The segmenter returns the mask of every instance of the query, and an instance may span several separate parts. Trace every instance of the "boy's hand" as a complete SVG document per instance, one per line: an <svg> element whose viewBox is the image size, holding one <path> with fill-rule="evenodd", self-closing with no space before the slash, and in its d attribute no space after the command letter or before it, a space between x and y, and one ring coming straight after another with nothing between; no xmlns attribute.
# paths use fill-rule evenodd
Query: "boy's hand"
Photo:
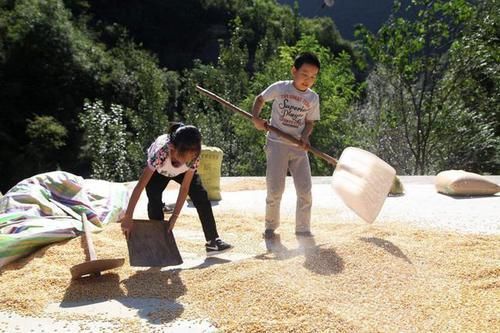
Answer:
<svg viewBox="0 0 500 333"><path fill-rule="evenodd" d="M304 150L308 150L310 147L309 137L307 135L306 137L302 136L300 140L300 148L301 146Z"/></svg>
<svg viewBox="0 0 500 333"><path fill-rule="evenodd" d="M267 130L268 126L267 121L258 117L254 116L252 119L253 122L256 129L264 131Z"/></svg>

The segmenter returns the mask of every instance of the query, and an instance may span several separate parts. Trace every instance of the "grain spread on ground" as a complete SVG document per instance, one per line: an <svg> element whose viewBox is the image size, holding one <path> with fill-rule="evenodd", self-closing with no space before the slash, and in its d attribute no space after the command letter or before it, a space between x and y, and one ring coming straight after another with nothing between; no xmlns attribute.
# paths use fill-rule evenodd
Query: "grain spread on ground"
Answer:
<svg viewBox="0 0 500 333"><path fill-rule="evenodd" d="M471 235L414 229L397 223L368 225L340 220L329 211L316 210L313 217L314 239L307 242L297 240L293 233L293 220L284 220L280 229L280 251L268 252L262 237L262 215L217 215L219 231L227 241L235 245L234 252L248 254L248 259L224 262L199 269L161 271L157 269L138 270L126 264L98 278L72 281L69 270L71 266L85 261L81 237L48 246L28 257L8 265L0 271L0 309L21 314L47 315L42 312L48 304L75 301L93 301L132 297L155 298L178 302L186 307L160 309L149 316L164 323L179 319L207 319L224 332L323 332L327 331L346 332L446 331L465 332L491 332L500 330L498 311L500 307L500 237ZM182 215L174 230L180 251L204 256L201 228L196 216ZM118 224L111 224L92 238L99 259L128 257L127 248ZM134 319L116 319L124 327L141 327ZM199 233L199 237L182 237ZM96 319L94 314L86 319Z"/></svg>

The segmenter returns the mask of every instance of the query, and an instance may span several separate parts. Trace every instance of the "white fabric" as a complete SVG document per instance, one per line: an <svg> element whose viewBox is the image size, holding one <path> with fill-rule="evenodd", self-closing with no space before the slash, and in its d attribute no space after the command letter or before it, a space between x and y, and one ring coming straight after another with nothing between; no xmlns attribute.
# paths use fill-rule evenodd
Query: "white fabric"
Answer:
<svg viewBox="0 0 500 333"><path fill-rule="evenodd" d="M285 189L285 182L288 169L293 178L297 198L296 203L296 223L295 232L306 232L310 231L310 227L312 200L311 188L312 190L311 172L307 152L300 148L273 141L268 141L266 147L267 166L266 171L266 182L267 188L266 205L265 228L273 230L277 229L280 224L280 206L283 193Z"/></svg>
<svg viewBox="0 0 500 333"><path fill-rule="evenodd" d="M170 138L168 134L165 134L158 137L151 145L148 150L148 157L147 159L149 168L150 168L167 177L174 177L189 170L190 166L183 164L177 168L172 165L170 155L168 144L170 142Z"/></svg>
<svg viewBox="0 0 500 333"><path fill-rule="evenodd" d="M316 121L320 119L319 101L319 97L315 92L310 89L303 91L296 89L293 85L293 81L278 81L264 90L260 95L266 102L273 100L272 110L270 124L275 127L299 139L304 129L306 120L311 121ZM270 132L267 137L273 141L279 141L291 145L291 143L285 139L279 137L276 133Z"/></svg>

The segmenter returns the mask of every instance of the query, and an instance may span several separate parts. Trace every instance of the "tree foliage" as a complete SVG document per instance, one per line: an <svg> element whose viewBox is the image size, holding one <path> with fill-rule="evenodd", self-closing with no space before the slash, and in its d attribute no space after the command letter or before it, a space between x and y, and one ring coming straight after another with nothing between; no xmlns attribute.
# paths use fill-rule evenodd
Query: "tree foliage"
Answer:
<svg viewBox="0 0 500 333"><path fill-rule="evenodd" d="M248 111L256 95L273 82L290 78L290 68L295 55L304 49L318 53L323 65L314 89L320 95L321 117L312 135L312 145L336 157L347 145L356 145L373 151L391 163L403 174L432 173L445 168L465 168L472 171L498 173L500 162L498 95L499 65L498 0L414 0L408 10L401 9L397 0L394 13L376 35L361 29L363 51L370 55L371 71L365 83L364 63L353 43L343 40L330 18L301 18L296 7L283 6L272 0L183 0L138 2L78 0L6 0L0 2L0 122L2 192L32 174L59 168L82 175L114 180L135 180L145 160L145 150L156 136L166 131L169 121L181 120L201 127L205 144L221 147L224 153L223 175L263 175L265 170L264 137L247 120L237 116L197 92L194 85L200 84ZM317 175L331 174L331 168L319 159L311 158L313 173ZM268 105L263 116L270 115Z"/></svg>
<svg viewBox="0 0 500 333"><path fill-rule="evenodd" d="M450 52L450 69L443 83L443 88L450 96L452 103L448 104L449 125L443 129L454 144L441 155L447 157L439 161L440 169L460 168L496 174L500 173L500 90L499 86L500 78L500 38L498 0L482 0L474 10L474 14L465 27L463 35L453 43Z"/></svg>
<svg viewBox="0 0 500 333"><path fill-rule="evenodd" d="M320 45L313 36L304 36L293 46L279 46L277 56L269 60L261 71L257 72L250 80L251 84L247 86L245 73L237 73L243 69L239 65L234 68L228 67L229 63L243 59L246 51L244 47L237 48L239 37L237 29L233 33L232 44L222 54L219 68L202 66L196 67L191 73L199 77L201 85L233 103L249 111L256 95L269 85L275 81L291 79L291 69L295 55L306 50L317 53L322 63L321 72L315 90L321 95L321 119L312 137L312 144L329 153L335 153L342 150L349 143L349 137L343 134L348 125L343 122L349 112L352 100L356 98L358 92L348 55L343 53L337 57L333 56L330 50ZM263 175L265 171L265 155L263 151L265 136L254 128L252 123L239 115L236 115L204 97L204 96L189 97L189 105L185 108L191 110L189 118L200 127L210 143L222 147L225 152L223 171L225 175ZM313 160L312 165L313 173L319 175L331 174L332 170L323 160ZM268 105L263 111L262 117L269 117L270 108ZM194 77L189 83L194 87Z"/></svg>
<svg viewBox="0 0 500 333"><path fill-rule="evenodd" d="M61 124L52 116L40 116L36 115L33 119L27 119L26 135L29 140L29 142L25 150L27 156L32 157L32 160L38 168L44 167L55 168L59 167L57 164L57 154L66 144L66 138L68 133L65 127Z"/></svg>
<svg viewBox="0 0 500 333"><path fill-rule="evenodd" d="M91 161L92 172L91 176L98 179L104 179L112 181L125 181L130 179L136 175L137 170L133 170L134 161L131 158L128 145L133 145L138 143L127 138L126 126L124 122L124 108L118 105L111 105L107 111L101 101L97 101L92 103L87 101L84 106L84 112L80 114L80 118L82 127L85 131L85 147L84 151L88 154Z"/></svg>
<svg viewBox="0 0 500 333"><path fill-rule="evenodd" d="M489 137L488 131L483 129L481 118L468 116L455 108L456 100L451 92L457 93L457 85L448 77L454 61L450 51L454 42L464 36L465 27L469 24L474 15L474 7L465 0L414 0L408 10L414 11L417 15L413 20L406 19L398 15L400 9L397 1L395 12L389 21L384 24L377 34L371 34L365 29L360 29L359 33L363 38L366 49L376 64L371 80L383 84L369 84L369 98L362 117L373 139L372 144L385 159L394 161L401 173L420 174L437 171L439 167L451 164L443 163L456 146L457 135L450 135L462 127L470 129L483 140ZM492 140L485 146L477 146L473 149L489 148ZM373 133L373 128L379 128L379 133Z"/></svg>
<svg viewBox="0 0 500 333"><path fill-rule="evenodd" d="M321 69L318 79L313 88L320 96L320 104L321 120L316 123L311 139L311 144L329 154L338 155L349 143L348 129L350 125L344 122L351 109L351 103L358 95L358 88L351 68L352 66L350 57L345 52L335 57L328 48L321 46L314 37L305 35L293 46L284 46L280 48L279 56L269 62L264 70L256 75L253 81L252 97L254 97L269 85L275 81L291 79L291 69L294 59L300 52L311 51L318 55L321 63ZM331 174L331 168L325 161L313 158L311 163L313 175L326 175ZM270 106L268 106L263 116L270 116ZM247 101L254 101L250 96Z"/></svg>
<svg viewBox="0 0 500 333"><path fill-rule="evenodd" d="M28 123L25 119L34 119L35 115L50 116L68 131L64 144L59 150L56 164L68 171L84 175L89 175L89 164L102 157L76 153L82 146L82 130L77 117L82 113L85 99L102 101L104 106L121 105L128 111L125 121L129 135L138 137L142 147L155 135L163 131L166 126L165 104L169 96L166 87L165 71L159 67L156 59L127 38L122 29L111 29L104 35L111 36L108 46L98 40L100 33L87 26L88 20L84 17L75 18L62 0L21 0L3 2L0 7L0 107L1 113L0 136L6 145L2 144L2 161L0 165L4 175L1 186L4 191L23 178L54 167L47 157L40 159L42 165L25 163L25 159L31 158L22 151L29 143L29 137L25 136ZM86 155L89 159L79 158Z"/></svg>

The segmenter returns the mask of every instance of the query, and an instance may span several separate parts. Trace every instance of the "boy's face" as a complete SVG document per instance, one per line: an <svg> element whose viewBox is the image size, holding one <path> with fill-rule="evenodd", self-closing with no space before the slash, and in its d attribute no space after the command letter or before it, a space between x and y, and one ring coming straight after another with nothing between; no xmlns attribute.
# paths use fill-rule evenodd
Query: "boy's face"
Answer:
<svg viewBox="0 0 500 333"><path fill-rule="evenodd" d="M296 88L301 91L304 91L312 87L316 80L319 72L319 68L311 64L305 63L298 69L294 67L296 66L292 66L293 83Z"/></svg>

